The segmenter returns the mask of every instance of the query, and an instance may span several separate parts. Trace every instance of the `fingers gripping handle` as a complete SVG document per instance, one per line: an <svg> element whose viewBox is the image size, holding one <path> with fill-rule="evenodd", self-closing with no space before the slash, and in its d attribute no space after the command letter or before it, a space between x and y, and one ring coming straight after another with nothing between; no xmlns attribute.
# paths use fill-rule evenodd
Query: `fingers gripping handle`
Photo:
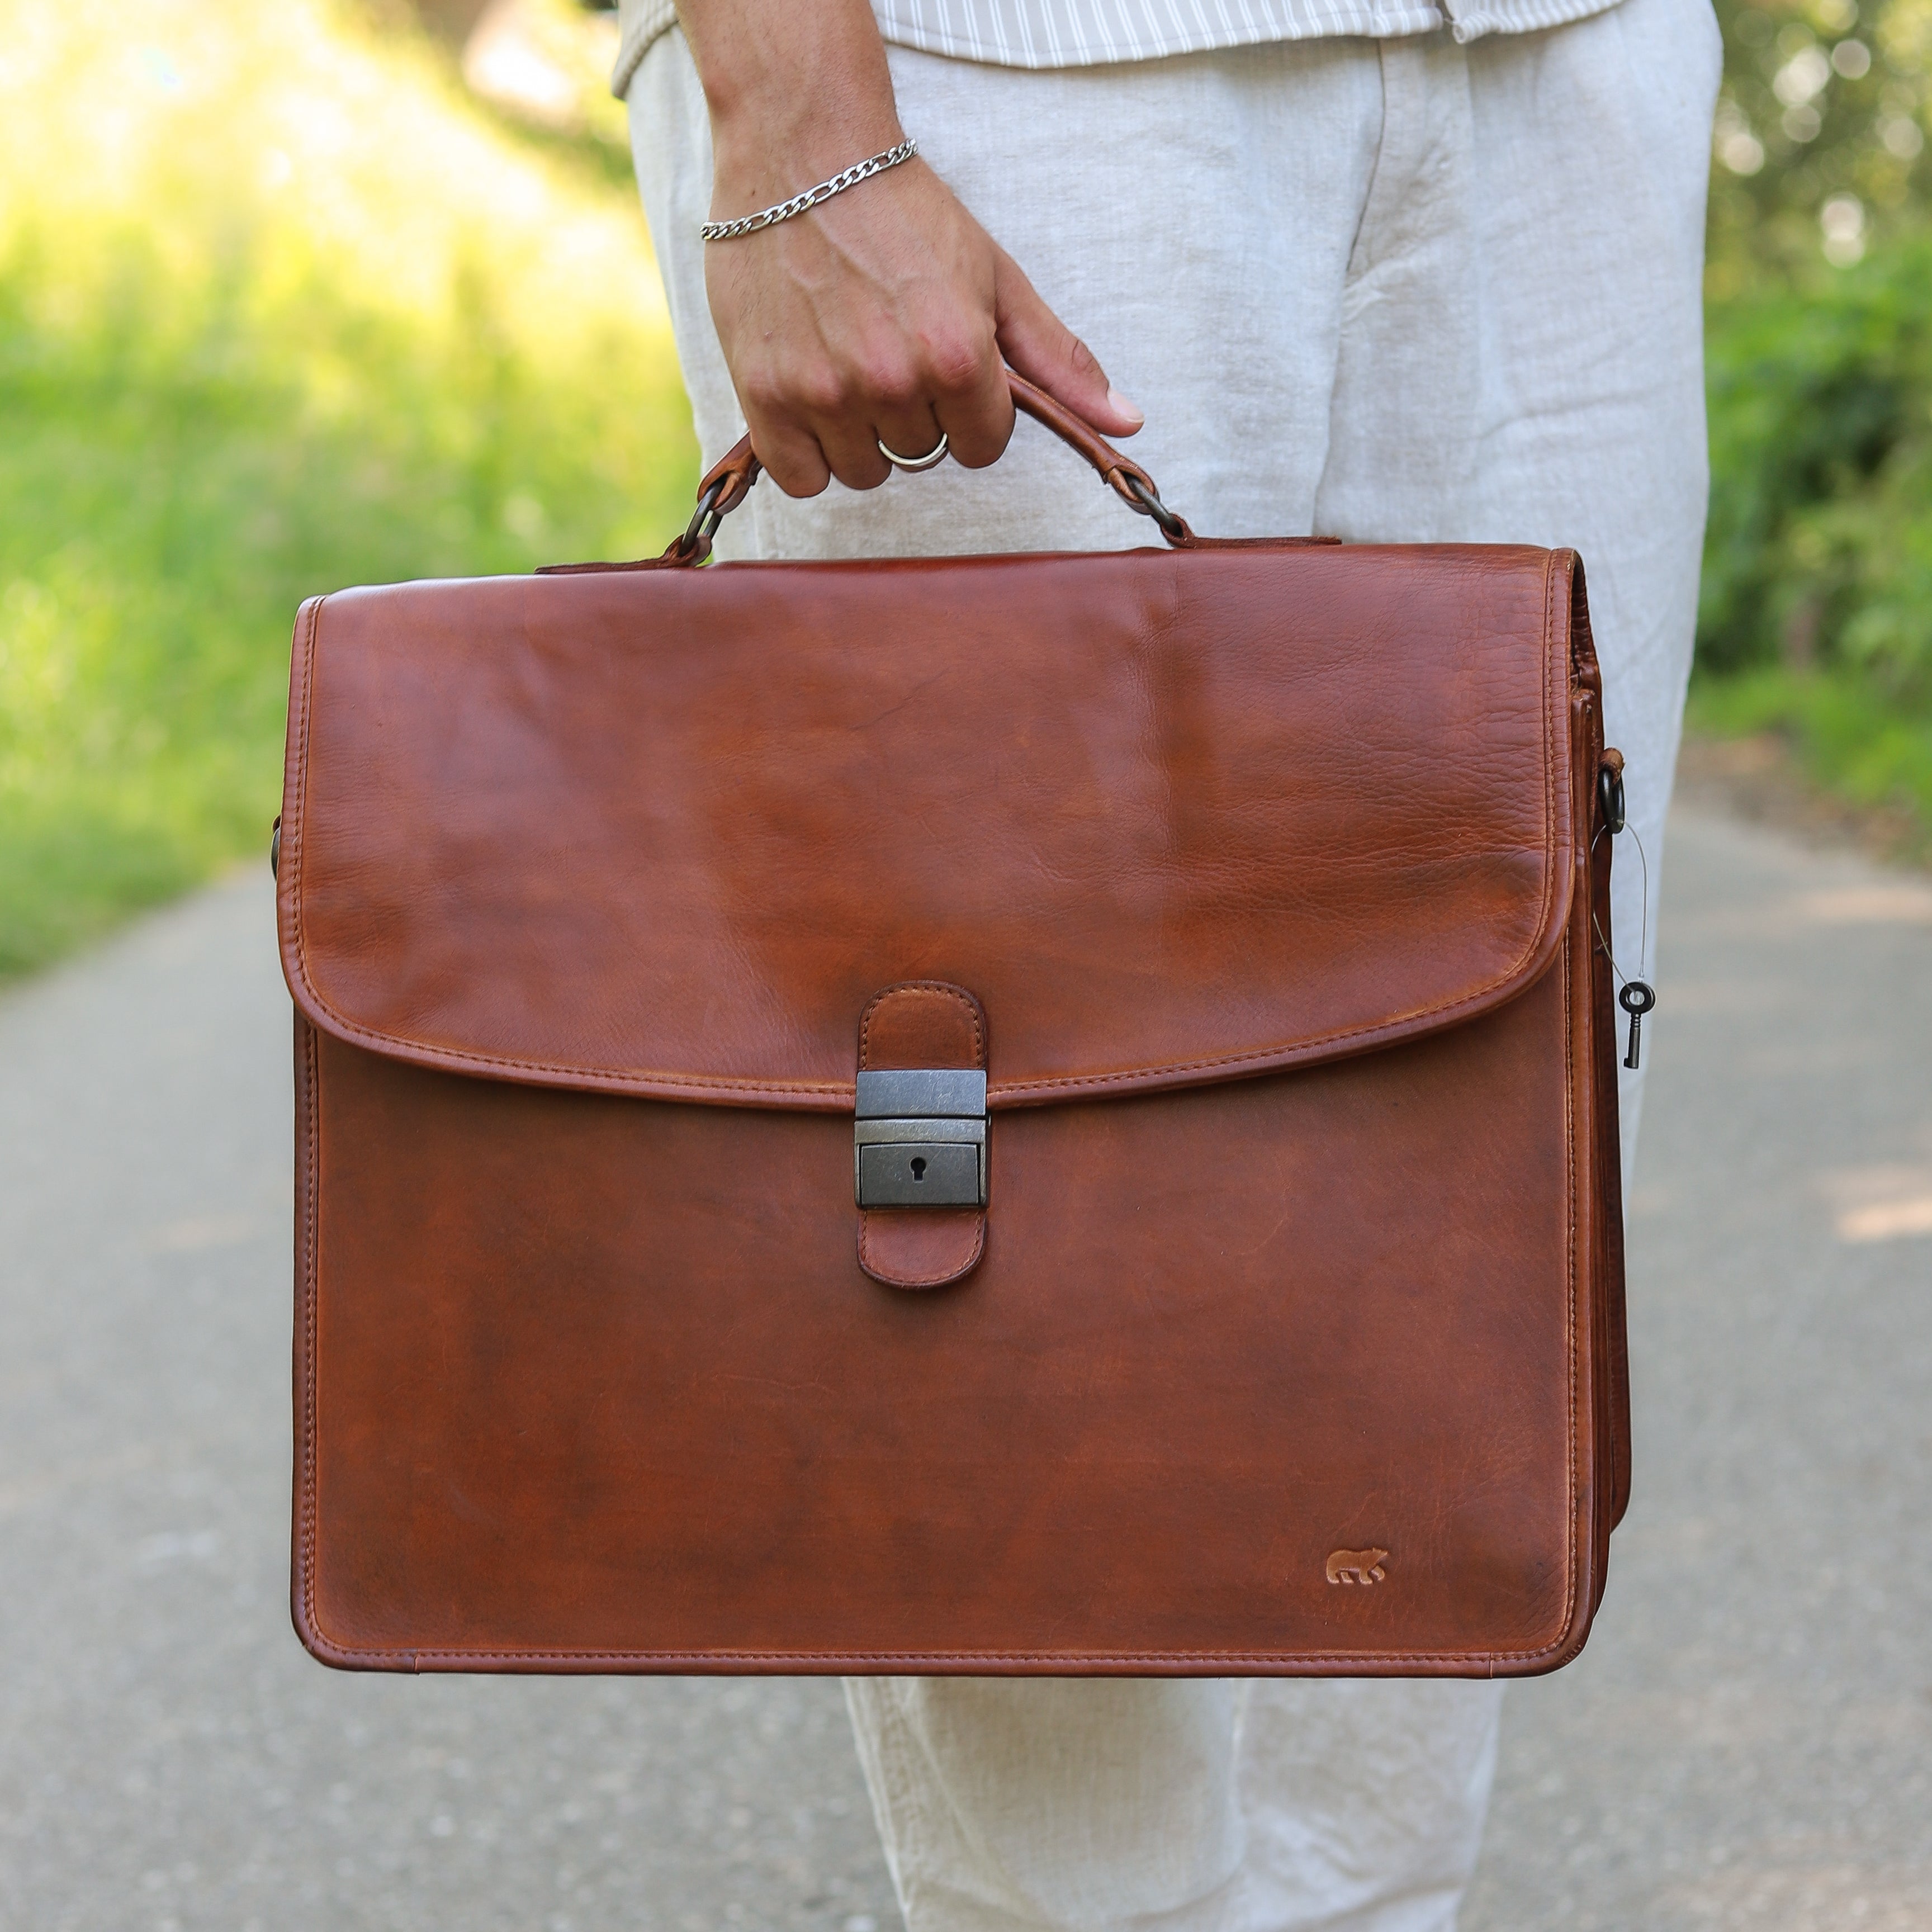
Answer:
<svg viewBox="0 0 1932 1932"><path fill-rule="evenodd" d="M1101 478L1137 512L1154 518L1169 545L1190 548L1197 541L1186 521L1163 504L1152 478L1141 466L1122 454L1069 409L1010 369L1006 374L1014 406L1052 430L1091 466ZM712 538L724 518L744 501L762 470L748 436L742 439L704 478L698 489L696 510L687 529L664 552L665 560L676 563L700 564L710 555Z"/></svg>

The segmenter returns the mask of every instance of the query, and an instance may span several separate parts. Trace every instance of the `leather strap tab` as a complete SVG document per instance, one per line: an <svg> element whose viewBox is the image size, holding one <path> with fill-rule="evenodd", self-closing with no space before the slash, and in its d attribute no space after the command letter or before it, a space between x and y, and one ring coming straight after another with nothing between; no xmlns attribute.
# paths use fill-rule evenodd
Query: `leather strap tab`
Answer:
<svg viewBox="0 0 1932 1932"><path fill-rule="evenodd" d="M762 466L754 452L748 433L705 475L698 486L698 496L700 500L715 488L719 491L711 508L719 518L736 508L745 499L761 472Z"/></svg>
<svg viewBox="0 0 1932 1932"><path fill-rule="evenodd" d="M875 996L866 1008L860 1027L858 1066L862 1071L910 1069L986 1069L988 1035L985 1013L973 995L956 986L938 981L916 981L890 987ZM933 1288L963 1278L978 1264L984 1250L987 1216L983 1208L914 1208L860 1210L857 1249L859 1264L868 1275L886 1285L909 1289Z"/></svg>

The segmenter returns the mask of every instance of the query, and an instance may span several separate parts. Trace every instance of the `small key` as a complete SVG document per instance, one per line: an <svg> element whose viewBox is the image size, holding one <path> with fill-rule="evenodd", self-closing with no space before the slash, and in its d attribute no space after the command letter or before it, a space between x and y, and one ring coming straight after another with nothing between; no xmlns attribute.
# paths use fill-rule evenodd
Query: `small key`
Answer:
<svg viewBox="0 0 1932 1932"><path fill-rule="evenodd" d="M1618 1002L1630 1017L1628 1053L1622 1064L1628 1070L1636 1070L1640 1066L1642 1017L1655 1006L1657 997L1653 987L1640 980L1626 982L1618 994Z"/></svg>

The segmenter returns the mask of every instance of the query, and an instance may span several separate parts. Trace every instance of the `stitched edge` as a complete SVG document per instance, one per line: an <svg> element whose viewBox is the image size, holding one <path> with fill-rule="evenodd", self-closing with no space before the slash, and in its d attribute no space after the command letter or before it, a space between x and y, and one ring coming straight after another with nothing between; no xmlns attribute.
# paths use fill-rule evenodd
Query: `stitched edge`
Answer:
<svg viewBox="0 0 1932 1932"><path fill-rule="evenodd" d="M314 1605L317 1518L315 1440L317 1376L318 1104L319 1051L314 1028L304 1013L303 1087L298 1154L305 1192L300 1224L302 1247L297 1279L303 1352L299 1415L298 1522L298 1634L304 1643L328 1654L340 1652L318 1627ZM315 645L324 596L308 602L292 654L291 730L297 743L296 768L285 789L283 814L284 864L291 857L286 882L278 878L278 912L285 889L297 970L304 985L308 983L300 910L302 872L306 850L302 833L308 776ZM286 973L290 960L287 943L282 948Z"/></svg>
<svg viewBox="0 0 1932 1932"><path fill-rule="evenodd" d="M934 980L898 982L875 994L863 1010L860 1026L859 1066L868 1071L869 1030L874 1014L884 1002L896 995L913 992L940 994L966 1007L972 1026L975 1069L984 1069L987 1058L982 1014L978 1000L965 989L953 983Z"/></svg>
<svg viewBox="0 0 1932 1932"><path fill-rule="evenodd" d="M302 1433L299 1456L298 1534L301 1568L298 1586L303 1619L308 1631L320 1636L314 1610L315 1554L316 1538L316 1446L317 1312L316 1233L318 1189L316 1080L319 1060L314 1030L304 1025L302 1165L304 1192L302 1221L302 1254L297 1282L301 1298L300 1329L303 1346L302 1397L298 1411Z"/></svg>
<svg viewBox="0 0 1932 1932"><path fill-rule="evenodd" d="M1576 1611L1578 1582L1577 1504L1580 1486L1578 1468L1577 1418L1579 1398L1576 1153L1577 1127L1575 1071L1575 990L1571 934L1566 928L1558 952L1563 978L1564 1131L1566 1170L1566 1242L1568 1271L1565 1344L1568 1372L1564 1600L1555 1647L1559 1647L1571 1635ZM1567 626L1570 608L1569 572L1556 567L1562 553L1552 551L1546 568L1545 716L1549 717L1551 649L1556 622L1556 595L1560 577L1563 593L1562 612ZM1564 638L1564 752L1573 768L1576 758L1570 687L1574 673L1572 638ZM1552 822L1556 802L1553 789L1548 790ZM1574 880L1570 926L1575 923Z"/></svg>
<svg viewBox="0 0 1932 1932"><path fill-rule="evenodd" d="M873 1220L870 1210L860 1210L858 1255L860 1266L870 1277L886 1286L915 1289L935 1288L963 1277L975 1268L983 1256L988 1212L983 1208L976 1210L976 1226L971 1253L959 1266L944 1274L920 1277L883 1272L872 1265L868 1239ZM927 1209L915 1209L919 1212L937 1211Z"/></svg>
<svg viewBox="0 0 1932 1932"><path fill-rule="evenodd" d="M1568 1290L1566 1301L1566 1352L1568 1368L1565 1531L1565 1595L1560 1628L1568 1633L1575 1617L1578 1581L1577 1510L1580 1485L1578 1467L1577 1424L1580 1369L1577 1348L1578 1256L1576 1198L1576 1126L1574 968L1570 942L1566 936L1562 967L1564 974L1564 1115L1566 1168L1566 1239Z"/></svg>
<svg viewBox="0 0 1932 1932"><path fill-rule="evenodd" d="M286 891L289 926L282 945L285 974L314 994L307 965L305 935L301 916L301 879L306 853L303 832L310 764L310 691L312 680L315 637L323 599L319 597L304 604L292 653L290 732L295 740L295 769L285 782L280 868L277 878L278 917Z"/></svg>
<svg viewBox="0 0 1932 1932"><path fill-rule="evenodd" d="M821 1665L833 1671L860 1664L899 1668L946 1664L1078 1664L1099 1667L1162 1665L1216 1675L1228 1666L1294 1667L1312 1665L1336 1674L1400 1673L1405 1665L1432 1665L1469 1675L1492 1674L1498 1664L1534 1665L1558 1655L1572 1637L1567 1629L1559 1639L1535 1648L1502 1651L1282 1652L1207 1648L1180 1651L1110 1652L1006 1650L916 1652L815 1650L501 1650L351 1647L322 1640L332 1654L345 1660L395 1660L414 1668L507 1663L647 1664L666 1670L693 1664Z"/></svg>
<svg viewBox="0 0 1932 1932"><path fill-rule="evenodd" d="M302 1251L297 1277L301 1300L299 1328L303 1344L296 1503L298 1558L297 1635L310 1652L326 1664L340 1666L368 1662L404 1670L417 1670L421 1652L409 1646L391 1648L346 1645L330 1636L322 1627L316 1606L319 1512L316 1453L319 1322L319 1034L304 1019L301 1166L307 1190L301 1222Z"/></svg>
<svg viewBox="0 0 1932 1932"><path fill-rule="evenodd" d="M429 1067L466 1066L580 1083L590 1090L647 1096L665 1090L673 1097L821 1100L834 1112L852 1100L854 1088L842 1082L648 1072L622 1074L580 1065L423 1045L350 1020L321 994L309 969L300 890L303 856L302 821L309 769L310 684L322 598L313 600L303 648L302 713L293 813L284 802L284 850L287 850L292 818L296 835L290 915L294 948L290 982L307 996L304 1011L312 1021L339 1036ZM1287 1043L1104 1074L1062 1076L988 1085L988 1107L1078 1090L1158 1090L1195 1076L1250 1066L1257 1072L1305 1062L1327 1052L1479 1009L1508 989L1549 940L1552 898L1556 891L1558 796L1551 769L1550 666L1556 566L1560 552L1546 554L1541 675L1544 776L1544 887L1533 934L1511 965L1474 991L1430 1007ZM901 982L962 994L947 982Z"/></svg>

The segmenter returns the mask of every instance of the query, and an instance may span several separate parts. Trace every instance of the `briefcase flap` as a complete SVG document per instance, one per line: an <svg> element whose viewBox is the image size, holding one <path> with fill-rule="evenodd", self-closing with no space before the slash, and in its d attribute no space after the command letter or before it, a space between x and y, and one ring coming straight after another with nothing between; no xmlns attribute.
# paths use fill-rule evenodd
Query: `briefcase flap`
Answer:
<svg viewBox="0 0 1932 1932"><path fill-rule="evenodd" d="M1572 555L1519 547L1255 547L880 563L766 564L400 585L313 600L298 624L278 892L284 962L296 1003L317 1028L380 1054L490 1078L697 1102L834 1111L852 1106L858 1018L881 988L931 978L970 988L990 1017L992 1105L1010 1106L1214 1082L1352 1053L1461 1022L1520 992L1554 956L1569 908L1579 824L1569 741Z"/></svg>

